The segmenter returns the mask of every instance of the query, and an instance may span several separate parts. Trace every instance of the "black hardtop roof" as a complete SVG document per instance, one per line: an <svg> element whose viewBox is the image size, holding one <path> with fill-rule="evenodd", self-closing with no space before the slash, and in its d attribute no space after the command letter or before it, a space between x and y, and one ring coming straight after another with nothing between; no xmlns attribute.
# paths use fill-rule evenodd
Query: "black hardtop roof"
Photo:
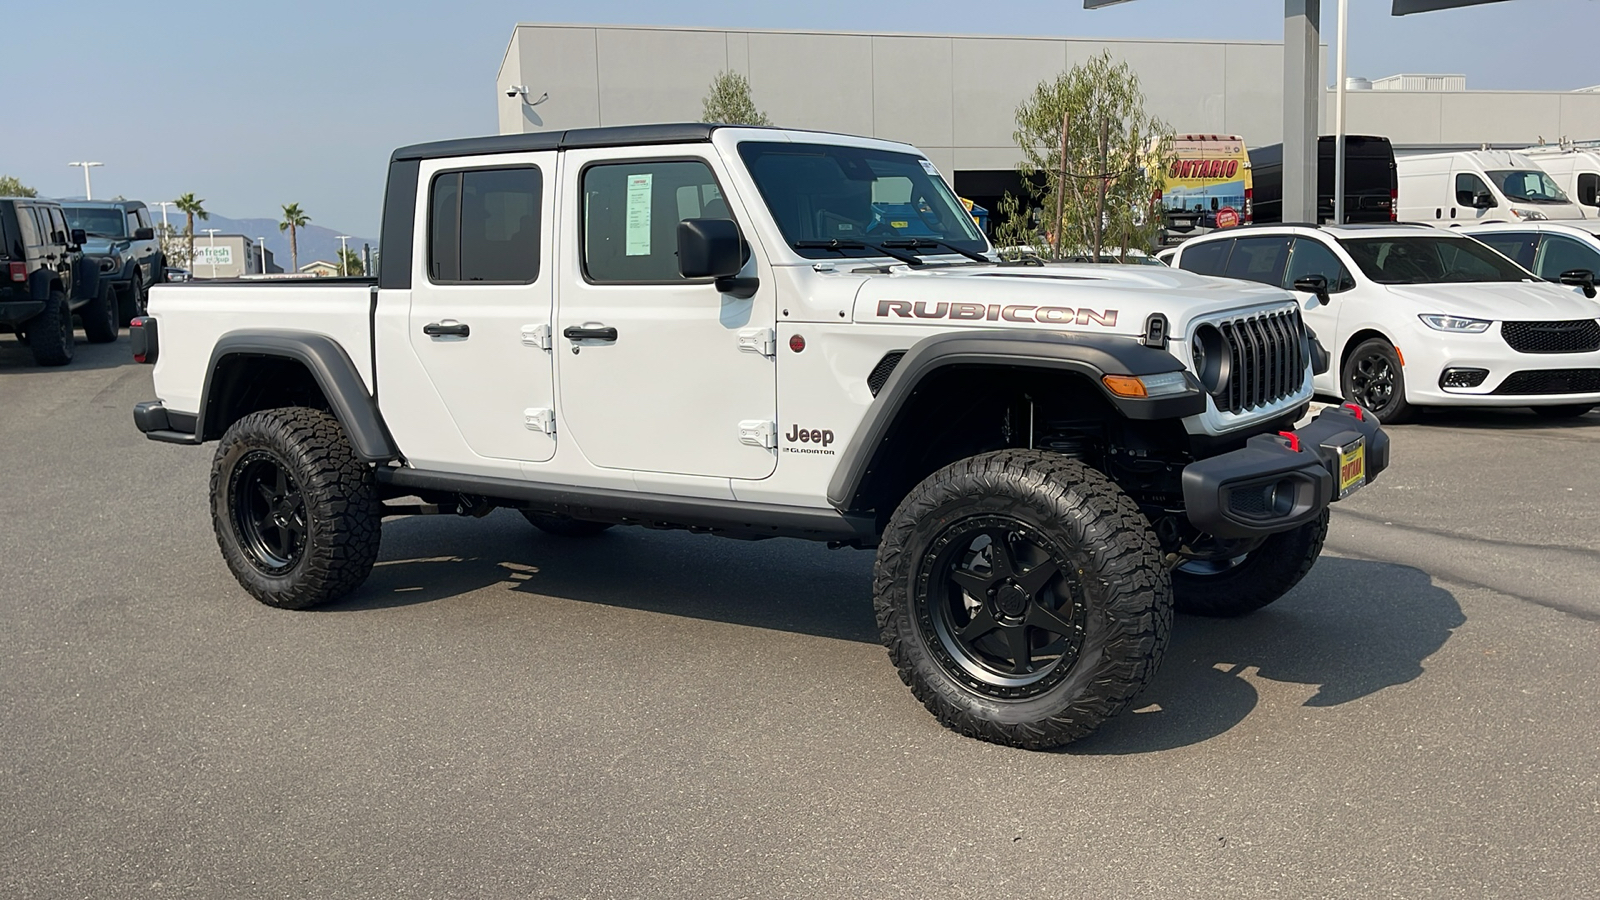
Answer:
<svg viewBox="0 0 1600 900"><path fill-rule="evenodd" d="M774 131L802 131L798 129L704 123L668 123L660 124L613 126L454 139L404 146L392 152L391 161L412 160L505 153L683 143L709 143L714 132L721 128L763 128Z"/></svg>
<svg viewBox="0 0 1600 900"><path fill-rule="evenodd" d="M113 208L120 209L130 207L145 207L146 205L143 201L123 199L123 200L83 201L70 200L60 201L63 206L81 208Z"/></svg>
<svg viewBox="0 0 1600 900"><path fill-rule="evenodd" d="M61 205L60 201L48 198L16 196L4 196L0 198L0 202L21 202L50 205Z"/></svg>

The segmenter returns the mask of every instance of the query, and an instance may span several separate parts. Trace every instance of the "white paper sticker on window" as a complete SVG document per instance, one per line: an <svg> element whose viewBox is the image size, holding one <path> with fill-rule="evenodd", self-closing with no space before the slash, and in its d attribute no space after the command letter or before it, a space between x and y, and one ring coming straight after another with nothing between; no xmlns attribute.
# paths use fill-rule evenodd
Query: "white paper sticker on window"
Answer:
<svg viewBox="0 0 1600 900"><path fill-rule="evenodd" d="M625 255L630 256L647 256L651 254L651 205L653 173L627 175L627 193Z"/></svg>
<svg viewBox="0 0 1600 900"><path fill-rule="evenodd" d="M938 177L939 173L936 167L927 159L919 160L922 167L927 174Z"/></svg>

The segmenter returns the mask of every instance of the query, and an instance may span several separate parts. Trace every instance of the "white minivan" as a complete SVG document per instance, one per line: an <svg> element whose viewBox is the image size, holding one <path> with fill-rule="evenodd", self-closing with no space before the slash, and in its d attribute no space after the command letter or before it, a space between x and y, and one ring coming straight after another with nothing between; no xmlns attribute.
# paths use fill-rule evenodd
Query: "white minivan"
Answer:
<svg viewBox="0 0 1600 900"><path fill-rule="evenodd" d="M1397 157L1399 220L1448 227L1486 221L1527 221L1585 219L1585 214L1535 161L1522 153L1499 150L1482 150Z"/></svg>
<svg viewBox="0 0 1600 900"><path fill-rule="evenodd" d="M1542 146L1522 151L1550 176L1565 193L1591 217L1600 217L1600 147L1576 147Z"/></svg>

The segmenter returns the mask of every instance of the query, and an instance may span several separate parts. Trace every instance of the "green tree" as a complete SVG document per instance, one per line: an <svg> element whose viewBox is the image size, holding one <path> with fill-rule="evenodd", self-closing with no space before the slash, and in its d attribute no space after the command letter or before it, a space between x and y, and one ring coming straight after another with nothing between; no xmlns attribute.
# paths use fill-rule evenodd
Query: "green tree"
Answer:
<svg viewBox="0 0 1600 900"><path fill-rule="evenodd" d="M754 105L748 80L738 73L725 71L719 73L713 80L703 100L702 122L739 125L767 126L771 124L769 118Z"/></svg>
<svg viewBox="0 0 1600 900"><path fill-rule="evenodd" d="M1172 128L1146 112L1138 78L1126 62L1117 61L1106 51L1041 84L1016 109L1017 128L1013 136L1025 159L1019 165L1042 219L1050 254L1055 258L1085 251L1097 260L1105 250L1124 258L1130 248L1150 250L1162 223L1155 206L1163 172L1172 159Z"/></svg>
<svg viewBox="0 0 1600 900"><path fill-rule="evenodd" d="M192 192L179 196L173 205L186 215L186 223L184 233L186 237L185 268L192 268L192 263L194 259L194 222L196 217L205 220L209 220L209 212L203 208L204 200L195 196Z"/></svg>
<svg viewBox="0 0 1600 900"><path fill-rule="evenodd" d="M365 273L360 255L357 251L343 248L339 252L343 272L349 276L360 276Z"/></svg>
<svg viewBox="0 0 1600 900"><path fill-rule="evenodd" d="M288 230L291 244L291 271L299 272L297 249L297 230L307 225L311 220L299 206L297 202L282 206L283 219L278 226L281 232Z"/></svg>
<svg viewBox="0 0 1600 900"><path fill-rule="evenodd" d="M27 197L37 197L37 190L23 184L16 177L8 175L0 175L0 196Z"/></svg>

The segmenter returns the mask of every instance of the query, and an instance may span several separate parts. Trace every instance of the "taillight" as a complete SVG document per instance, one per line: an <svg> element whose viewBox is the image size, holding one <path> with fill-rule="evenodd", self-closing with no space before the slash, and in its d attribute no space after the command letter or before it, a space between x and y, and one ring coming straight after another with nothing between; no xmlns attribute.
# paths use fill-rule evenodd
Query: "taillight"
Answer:
<svg viewBox="0 0 1600 900"><path fill-rule="evenodd" d="M1253 222L1253 188L1245 188L1243 218L1246 223Z"/></svg>
<svg viewBox="0 0 1600 900"><path fill-rule="evenodd" d="M1390 195L1389 214L1389 220L1393 222L1398 221L1397 214L1398 193L1396 189L1391 189Z"/></svg>
<svg viewBox="0 0 1600 900"><path fill-rule="evenodd" d="M27 278L26 266L24 262L12 262L8 265L10 280L14 282L25 282Z"/></svg>
<svg viewBox="0 0 1600 900"><path fill-rule="evenodd" d="M157 326L155 318L146 316L132 318L129 324L130 343L134 360L138 363L155 363L158 352Z"/></svg>

